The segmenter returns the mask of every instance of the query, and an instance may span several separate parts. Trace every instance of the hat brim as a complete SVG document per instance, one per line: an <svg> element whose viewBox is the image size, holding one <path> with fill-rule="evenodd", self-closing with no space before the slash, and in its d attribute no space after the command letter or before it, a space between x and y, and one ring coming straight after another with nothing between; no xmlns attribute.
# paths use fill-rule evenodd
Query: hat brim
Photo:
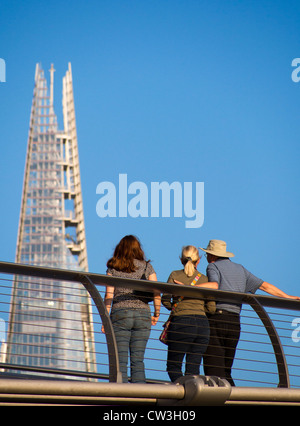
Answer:
<svg viewBox="0 0 300 426"><path fill-rule="evenodd" d="M216 255L214 256L229 258L229 257L233 257L235 256L234 254L230 252L220 253L215 251L209 250L199 247L201 250L209 254Z"/></svg>

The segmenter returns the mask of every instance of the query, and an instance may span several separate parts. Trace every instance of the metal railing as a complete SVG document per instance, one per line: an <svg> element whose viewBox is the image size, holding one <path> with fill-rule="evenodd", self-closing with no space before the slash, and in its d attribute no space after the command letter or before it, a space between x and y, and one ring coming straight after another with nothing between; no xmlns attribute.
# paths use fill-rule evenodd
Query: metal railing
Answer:
<svg viewBox="0 0 300 426"><path fill-rule="evenodd" d="M2 338L2 362L0 362L0 378L6 377L15 380L21 377L34 378L72 378L121 384L117 347L111 322L103 302L105 286L126 287L142 290L157 290L162 293L169 293L198 298L214 297L218 300L243 304L241 317L242 331L235 358L233 373L237 386L268 388L293 388L300 389L300 358L299 351L300 339L297 327L300 323L300 302L289 299L282 299L269 296L229 292L197 288L159 282L132 280L104 275L75 271L46 268L4 262L0 262L0 270L2 277L0 283L0 317L2 325L8 322L13 279L15 275L33 277L37 279L61 281L69 292L73 293L73 283L79 283L84 287L93 301L93 323L96 353L97 372L90 372L79 368L75 369L53 368L4 362L5 345L4 330L0 331ZM160 322L152 329L145 355L147 382L152 384L170 383L166 372L166 355L167 347L158 342L158 337L169 314L170 313L162 307ZM105 335L100 331L103 324ZM48 346L43 342L46 352ZM232 396L238 392L233 389ZM169 384L170 391L174 387ZM69 333L72 339L72 329Z"/></svg>

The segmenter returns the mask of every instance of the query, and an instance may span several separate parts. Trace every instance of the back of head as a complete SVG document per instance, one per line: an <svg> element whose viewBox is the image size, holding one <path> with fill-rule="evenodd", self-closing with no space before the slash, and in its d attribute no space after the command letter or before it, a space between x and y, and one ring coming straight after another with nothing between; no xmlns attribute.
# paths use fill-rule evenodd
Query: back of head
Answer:
<svg viewBox="0 0 300 426"><path fill-rule="evenodd" d="M183 247L181 257L181 261L184 266L184 271L187 276L190 277L194 274L196 267L197 262L200 258L198 250L195 246L188 245L190 246L187 246Z"/></svg>
<svg viewBox="0 0 300 426"><path fill-rule="evenodd" d="M145 260L145 256L138 238L132 235L128 235L123 237L116 247L114 251L113 257L107 262L107 266L121 271L130 273L135 271L134 261L135 259L140 260Z"/></svg>

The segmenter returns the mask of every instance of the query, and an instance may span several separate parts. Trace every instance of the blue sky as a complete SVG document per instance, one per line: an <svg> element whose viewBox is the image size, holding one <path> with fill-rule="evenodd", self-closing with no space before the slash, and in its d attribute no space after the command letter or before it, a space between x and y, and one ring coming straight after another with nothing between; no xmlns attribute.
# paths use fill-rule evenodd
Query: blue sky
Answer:
<svg viewBox="0 0 300 426"><path fill-rule="evenodd" d="M55 67L55 110L62 129L61 93L63 77L70 61L72 65L89 267L91 272L106 273L106 263L118 241L126 234L135 234L141 239L147 257L151 259L160 281L165 281L172 270L180 268L179 256L183 245L192 244L205 247L211 238L224 239L235 256L234 260L243 264L256 275L278 286L289 294L300 295L299 283L295 276L299 243L299 184L300 84L292 81L292 59L300 57L300 1L151 0L45 1L2 0L0 18L0 57L6 61L6 83L0 83L1 168L0 173L2 240L0 247L0 260L14 262L15 255L27 142L36 63L41 62L49 82L48 70L53 62ZM95 212L99 197L95 191L99 182L110 181L117 186L120 173L127 174L129 184L137 181L144 182L149 189L152 182L205 182L204 225L197 229L186 229L185 218L99 218ZM203 258L199 270L205 272L207 262Z"/></svg>

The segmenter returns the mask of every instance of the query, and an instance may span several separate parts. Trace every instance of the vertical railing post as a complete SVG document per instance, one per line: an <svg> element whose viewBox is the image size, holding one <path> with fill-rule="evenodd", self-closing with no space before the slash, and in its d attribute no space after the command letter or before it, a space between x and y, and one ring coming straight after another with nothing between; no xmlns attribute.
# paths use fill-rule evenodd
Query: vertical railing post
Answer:
<svg viewBox="0 0 300 426"><path fill-rule="evenodd" d="M119 368L119 362L117 346L114 332L111 321L106 308L103 300L98 290L95 285L88 276L84 276L85 280L82 283L94 302L102 321L104 328L106 339L108 351L109 363L109 381L112 382L122 383L122 375Z"/></svg>
<svg viewBox="0 0 300 426"><path fill-rule="evenodd" d="M263 307L255 297L249 297L247 301L257 314L263 323L271 341L276 359L279 378L279 382L278 387L290 388L290 383L287 362L284 353L278 334L274 325L271 319L266 311Z"/></svg>

